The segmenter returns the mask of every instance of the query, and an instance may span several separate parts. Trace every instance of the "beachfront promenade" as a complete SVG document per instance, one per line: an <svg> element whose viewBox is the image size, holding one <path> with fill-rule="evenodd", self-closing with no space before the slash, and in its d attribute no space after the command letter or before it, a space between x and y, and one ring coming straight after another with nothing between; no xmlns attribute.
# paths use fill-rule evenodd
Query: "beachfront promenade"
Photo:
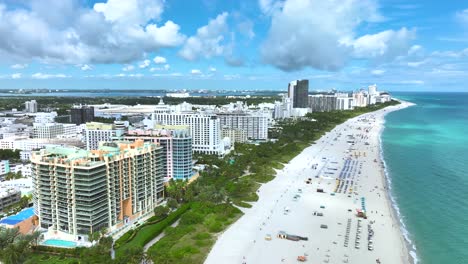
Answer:
<svg viewBox="0 0 468 264"><path fill-rule="evenodd" d="M401 234L399 224L394 216L386 190L386 182L380 157L379 137L382 129L385 113L411 105L404 102L399 105L390 107L354 118L338 126L292 160L283 169L278 171L276 178L259 189L259 200L249 209L242 209L246 213L219 237L205 263L298 263L297 256L304 256L309 263L409 263L409 256ZM307 240L295 241L276 237L280 231L293 235L307 237ZM358 209L365 212L368 219L357 216Z"/></svg>

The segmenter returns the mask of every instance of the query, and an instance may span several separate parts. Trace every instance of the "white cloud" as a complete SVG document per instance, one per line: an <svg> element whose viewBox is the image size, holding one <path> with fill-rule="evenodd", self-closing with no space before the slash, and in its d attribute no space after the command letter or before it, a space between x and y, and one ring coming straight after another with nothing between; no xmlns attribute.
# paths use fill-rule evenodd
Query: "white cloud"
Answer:
<svg viewBox="0 0 468 264"><path fill-rule="evenodd" d="M381 75L385 73L387 71L379 69L374 69L376 70L372 70L371 73L373 75Z"/></svg>
<svg viewBox="0 0 468 264"><path fill-rule="evenodd" d="M121 78L125 77L132 78L140 78L144 77L144 74L138 73L134 74L130 74L120 73L113 76L114 77Z"/></svg>
<svg viewBox="0 0 468 264"><path fill-rule="evenodd" d="M21 73L15 73L11 75L11 78L14 79L20 79L22 75Z"/></svg>
<svg viewBox="0 0 468 264"><path fill-rule="evenodd" d="M119 0L109 0L105 3L96 3L94 6L94 10L97 12L102 13L107 21L115 22L119 23L128 24L144 25L148 21L152 19L159 19L163 11L164 5L164 1L160 0L127 0L123 1Z"/></svg>
<svg viewBox="0 0 468 264"><path fill-rule="evenodd" d="M163 74L153 74L153 76L158 77L180 77L184 75L181 73L165 73Z"/></svg>
<svg viewBox="0 0 468 264"><path fill-rule="evenodd" d="M262 12L266 14L271 14L278 11L282 8L283 4L283 1L271 0L259 0L259 5Z"/></svg>
<svg viewBox="0 0 468 264"><path fill-rule="evenodd" d="M410 42L415 38L415 31L403 28L398 31L388 30L372 35L365 35L353 41L352 45L353 47L353 56L357 58L387 60L396 58L397 56L406 55L412 46Z"/></svg>
<svg viewBox="0 0 468 264"><path fill-rule="evenodd" d="M31 77L34 79L43 79L60 78L65 78L70 77L64 74L49 74L39 73L35 73L34 75L33 73Z"/></svg>
<svg viewBox="0 0 468 264"><path fill-rule="evenodd" d="M121 69L124 71L132 71L136 68L132 65L127 65Z"/></svg>
<svg viewBox="0 0 468 264"><path fill-rule="evenodd" d="M144 77L144 74L138 73L134 74L129 74L126 76L133 78L139 78Z"/></svg>
<svg viewBox="0 0 468 264"><path fill-rule="evenodd" d="M409 62L406 64L410 67L419 67L429 62L427 61L429 60L423 60L421 61Z"/></svg>
<svg viewBox="0 0 468 264"><path fill-rule="evenodd" d="M404 28L398 31L385 31L373 35L357 36L357 28L362 25L379 22L384 20L378 11L378 6L375 0L331 0L327 1L315 0L296 0L274 1L260 0L259 5L265 14L271 16L271 25L266 39L261 47L261 53L263 61L274 66L286 71L298 70L306 67L310 67L322 70L337 70L343 67L347 62L355 57L382 60L390 60L402 53L406 53L410 47L409 42L414 36L414 32ZM367 50L370 54L365 53Z"/></svg>
<svg viewBox="0 0 468 264"><path fill-rule="evenodd" d="M225 13L220 14L214 19L210 20L208 24L204 26L197 29L196 35L188 38L183 47L180 51L179 54L181 57L187 60L192 61L199 59L200 57L209 58L216 56L220 56L224 54L225 48L223 44L224 36L223 34L227 32L227 21L228 13L224 12Z"/></svg>
<svg viewBox="0 0 468 264"><path fill-rule="evenodd" d="M150 69L150 72L161 71L168 71L170 69L170 65L168 64L166 64L162 67L154 67Z"/></svg>
<svg viewBox="0 0 468 264"><path fill-rule="evenodd" d="M223 76L225 80L229 80L238 79L240 78L240 75L238 74L228 74Z"/></svg>
<svg viewBox="0 0 468 264"><path fill-rule="evenodd" d="M210 67L209 70L211 72L215 72L218 70L214 67Z"/></svg>
<svg viewBox="0 0 468 264"><path fill-rule="evenodd" d="M201 75L202 74L201 70L197 69L192 69L191 72L192 75Z"/></svg>
<svg viewBox="0 0 468 264"><path fill-rule="evenodd" d="M139 68L147 68L150 64L151 63L150 60L147 59L143 61L139 64Z"/></svg>
<svg viewBox="0 0 468 264"><path fill-rule="evenodd" d="M455 16L458 21L463 25L468 26L468 9L466 9L456 12Z"/></svg>
<svg viewBox="0 0 468 264"><path fill-rule="evenodd" d="M86 64L82 65L81 65L80 69L84 71L92 70L92 67L90 65Z"/></svg>
<svg viewBox="0 0 468 264"><path fill-rule="evenodd" d="M250 20L247 19L238 23L237 22L237 27L240 33L246 36L251 39L255 37L255 34L253 30L253 22Z"/></svg>
<svg viewBox="0 0 468 264"><path fill-rule="evenodd" d="M422 80L407 80L398 82L400 84L418 85L423 85L426 83Z"/></svg>
<svg viewBox="0 0 468 264"><path fill-rule="evenodd" d="M23 69L29 66L27 65L29 64L16 64L9 66L13 69Z"/></svg>
<svg viewBox="0 0 468 264"><path fill-rule="evenodd" d="M153 60L155 64L163 64L167 62L166 58L160 56L156 56Z"/></svg>
<svg viewBox="0 0 468 264"><path fill-rule="evenodd" d="M0 53L3 57L8 56L9 59L28 59L35 58L41 62L74 64L113 63L129 63L141 59L147 53L156 52L161 48L178 46L184 42L185 36L180 33L180 27L172 21L159 22L164 8L164 0L109 0L104 3L96 3L93 8L86 7L81 1L67 0L60 1L52 0L29 0L23 5L7 9L4 4L0 4L0 15L2 23L0 23Z"/></svg>

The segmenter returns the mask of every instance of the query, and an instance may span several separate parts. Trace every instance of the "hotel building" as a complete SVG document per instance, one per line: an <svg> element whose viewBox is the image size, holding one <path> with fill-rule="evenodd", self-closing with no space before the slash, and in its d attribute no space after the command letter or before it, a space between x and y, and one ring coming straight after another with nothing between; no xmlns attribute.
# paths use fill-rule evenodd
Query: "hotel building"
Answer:
<svg viewBox="0 0 468 264"><path fill-rule="evenodd" d="M39 219L39 226L50 231L66 235L70 238L79 240L90 233L106 228L111 231L124 225L130 221L145 215L149 215L164 197L161 147L156 144L138 141L102 142L97 150L86 151L82 149L67 147L52 147L33 152L31 157L32 169L34 210Z"/></svg>
<svg viewBox="0 0 468 264"><path fill-rule="evenodd" d="M218 118L219 116L221 126L222 128L237 129L241 129L245 131L248 139L260 140L264 140L268 139L268 113L258 112L241 112L221 113L217 113Z"/></svg>
<svg viewBox="0 0 468 264"><path fill-rule="evenodd" d="M179 126L156 126L156 129L144 130L130 130L122 136L123 139L132 141L137 140L142 140L146 142L151 142L159 144L162 148L163 155L165 158L163 160L163 168L166 172L166 180L174 179L181 180L187 180L191 178L193 174L192 165L192 138L190 135L190 127L181 125Z"/></svg>
<svg viewBox="0 0 468 264"><path fill-rule="evenodd" d="M186 125L190 127L190 134L192 138L192 148L194 152L209 154L215 154L220 155L224 154L224 147L221 140L221 130L219 118L214 114L190 112L156 112L152 114L151 125L147 128L153 128L157 125Z"/></svg>

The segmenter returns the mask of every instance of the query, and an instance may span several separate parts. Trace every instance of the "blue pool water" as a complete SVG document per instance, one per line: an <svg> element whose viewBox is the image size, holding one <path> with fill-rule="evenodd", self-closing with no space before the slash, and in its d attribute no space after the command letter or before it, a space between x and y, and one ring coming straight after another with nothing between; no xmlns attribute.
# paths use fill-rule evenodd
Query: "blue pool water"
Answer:
<svg viewBox="0 0 468 264"><path fill-rule="evenodd" d="M12 216L9 216L1 220L0 219L0 224L15 225L33 216L34 215L34 211L33 208L28 208L23 210L17 214Z"/></svg>
<svg viewBox="0 0 468 264"><path fill-rule="evenodd" d="M57 247L61 247L72 248L77 246L76 242L62 240L54 239L47 239L49 240L45 240L42 244L44 245Z"/></svg>

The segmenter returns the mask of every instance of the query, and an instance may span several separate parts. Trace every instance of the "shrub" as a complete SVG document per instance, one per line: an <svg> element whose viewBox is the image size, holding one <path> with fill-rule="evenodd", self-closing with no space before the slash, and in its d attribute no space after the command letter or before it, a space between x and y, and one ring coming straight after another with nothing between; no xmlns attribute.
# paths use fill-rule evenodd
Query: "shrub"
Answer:
<svg viewBox="0 0 468 264"><path fill-rule="evenodd" d="M202 233L198 233L195 235L193 237L194 240L203 240L211 238L211 235L209 233L203 232Z"/></svg>
<svg viewBox="0 0 468 264"><path fill-rule="evenodd" d="M188 203L183 205L178 209L170 214L163 220L156 224L151 225L147 225L135 232L135 237L129 242L122 245L118 250L117 254L123 254L126 248L135 247L143 247L149 242L163 232L165 228L171 225L175 222L185 213L190 209L191 204Z"/></svg>

